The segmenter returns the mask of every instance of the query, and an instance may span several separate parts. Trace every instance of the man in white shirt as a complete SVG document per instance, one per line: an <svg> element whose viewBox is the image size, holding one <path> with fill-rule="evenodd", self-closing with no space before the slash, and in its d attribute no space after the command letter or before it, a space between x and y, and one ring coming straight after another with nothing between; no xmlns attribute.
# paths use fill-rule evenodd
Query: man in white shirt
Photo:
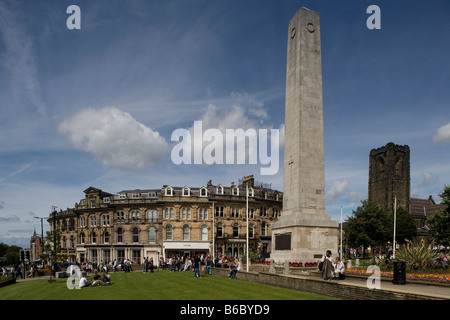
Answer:
<svg viewBox="0 0 450 320"><path fill-rule="evenodd" d="M334 277L339 280L344 280L345 278L344 272L345 270L345 266L343 262L341 261L340 261L339 257L336 257L333 265L334 269Z"/></svg>
<svg viewBox="0 0 450 320"><path fill-rule="evenodd" d="M87 279L85 275L84 275L80 278L79 285L80 288L88 286Z"/></svg>

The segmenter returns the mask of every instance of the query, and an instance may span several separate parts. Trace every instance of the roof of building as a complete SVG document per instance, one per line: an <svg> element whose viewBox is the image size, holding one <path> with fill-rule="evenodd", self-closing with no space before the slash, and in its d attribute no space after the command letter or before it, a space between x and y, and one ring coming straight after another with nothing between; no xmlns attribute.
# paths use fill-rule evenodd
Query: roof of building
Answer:
<svg viewBox="0 0 450 320"><path fill-rule="evenodd" d="M444 204L436 204L432 197L431 196L427 199L410 198L410 207L411 215L414 217L426 217L433 216L437 211L446 209L448 207Z"/></svg>

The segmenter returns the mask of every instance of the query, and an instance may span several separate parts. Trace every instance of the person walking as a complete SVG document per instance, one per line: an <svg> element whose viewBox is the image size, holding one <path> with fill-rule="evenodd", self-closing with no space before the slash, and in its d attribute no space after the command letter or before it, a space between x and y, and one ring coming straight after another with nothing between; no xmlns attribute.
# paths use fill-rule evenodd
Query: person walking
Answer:
<svg viewBox="0 0 450 320"><path fill-rule="evenodd" d="M200 275L199 269L200 267L200 259L199 255L197 255L194 260L194 266L193 264L194 270L194 277L197 278L201 278Z"/></svg>

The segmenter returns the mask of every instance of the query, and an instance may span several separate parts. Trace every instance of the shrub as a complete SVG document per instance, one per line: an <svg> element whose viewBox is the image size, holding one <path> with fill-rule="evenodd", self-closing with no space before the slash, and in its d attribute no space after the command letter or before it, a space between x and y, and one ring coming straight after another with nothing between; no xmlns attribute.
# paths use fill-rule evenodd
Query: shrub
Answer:
<svg viewBox="0 0 450 320"><path fill-rule="evenodd" d="M423 242L419 243L409 243L400 247L396 252L396 260L400 260L405 261L406 265L409 270L423 270L435 268L440 265L438 262L440 257L438 253L434 251L427 245Z"/></svg>

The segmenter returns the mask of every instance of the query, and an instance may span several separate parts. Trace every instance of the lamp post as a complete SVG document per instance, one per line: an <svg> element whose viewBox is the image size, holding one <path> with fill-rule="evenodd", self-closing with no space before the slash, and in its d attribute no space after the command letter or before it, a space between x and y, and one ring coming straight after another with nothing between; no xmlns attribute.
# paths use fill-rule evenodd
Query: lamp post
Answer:
<svg viewBox="0 0 450 320"><path fill-rule="evenodd" d="M52 210L51 214L53 214L53 272L51 273L56 279L56 253L57 255L56 243L56 206L52 206ZM52 279L50 275L50 280L48 281L52 282Z"/></svg>

